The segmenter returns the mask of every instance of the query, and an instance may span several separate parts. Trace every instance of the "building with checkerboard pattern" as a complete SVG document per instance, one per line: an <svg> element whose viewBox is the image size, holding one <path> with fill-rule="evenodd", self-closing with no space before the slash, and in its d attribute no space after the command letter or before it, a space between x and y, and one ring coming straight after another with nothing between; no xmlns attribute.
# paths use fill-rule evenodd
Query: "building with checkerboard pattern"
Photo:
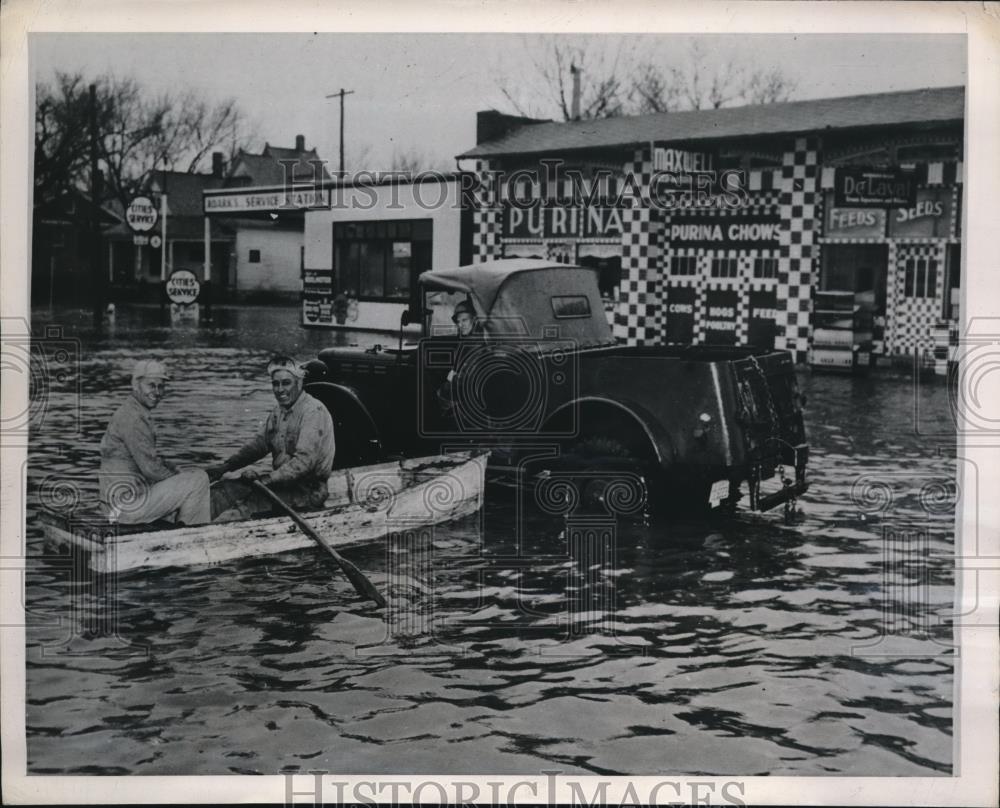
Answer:
<svg viewBox="0 0 1000 808"><path fill-rule="evenodd" d="M958 319L965 89L952 87L734 108L562 123L537 121L481 112L476 147L458 157L473 162L480 181L472 218L473 261L507 257L537 257L598 267L615 334L628 343L755 344L787 349L804 362L813 333L813 299L818 290L851 291L874 306L874 352L888 358L930 353L935 323Z"/></svg>

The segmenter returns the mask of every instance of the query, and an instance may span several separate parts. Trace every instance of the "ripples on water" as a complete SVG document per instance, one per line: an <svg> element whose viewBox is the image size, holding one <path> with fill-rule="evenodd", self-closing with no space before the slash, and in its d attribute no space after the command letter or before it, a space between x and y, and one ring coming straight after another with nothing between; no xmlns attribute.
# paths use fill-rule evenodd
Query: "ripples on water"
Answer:
<svg viewBox="0 0 1000 808"><path fill-rule="evenodd" d="M296 771L438 773L607 773L931 775L951 772L953 663L950 628L938 619L952 604L954 434L935 444L914 434L914 404L940 427L949 409L943 383L914 387L904 375L856 379L802 375L808 399L812 484L798 525L784 526L778 513L666 525L619 524L615 565L604 571L572 553L561 523L535 516L519 520L509 499L491 498L482 517L440 527L416 548L369 546L348 553L391 598L387 611L363 602L320 554L309 551L198 568L133 572L107 583L73 571L67 558L45 553L37 529L29 525L27 717L30 773L212 774ZM71 480L88 495L96 495L97 446L108 418L127 391L131 363L148 352L167 357L175 374L157 416L164 453L182 462L207 463L229 451L271 405L263 364L275 348L307 357L337 337L298 328L295 309L217 310L214 325L173 329L158 325L155 309L122 309L113 333L98 339L85 333L86 313L39 314L35 324L57 321L84 340L79 370L82 398L72 394L74 378L51 387L43 428L31 439L28 508L57 481ZM117 637L80 637L95 616L105 586L115 587ZM365 344L392 338L354 335Z"/></svg>

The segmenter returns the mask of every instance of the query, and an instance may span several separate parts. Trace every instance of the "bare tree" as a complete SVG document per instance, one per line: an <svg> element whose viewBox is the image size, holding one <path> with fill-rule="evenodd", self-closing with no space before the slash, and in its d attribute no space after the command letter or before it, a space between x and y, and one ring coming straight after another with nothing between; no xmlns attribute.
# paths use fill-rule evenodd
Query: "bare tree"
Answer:
<svg viewBox="0 0 1000 808"><path fill-rule="evenodd" d="M631 89L630 104L632 111L637 114L658 113L674 110L680 108L680 89L677 83L668 79L659 68L647 62L639 66Z"/></svg>
<svg viewBox="0 0 1000 808"><path fill-rule="evenodd" d="M228 99L213 105L189 91L182 96L177 106L180 112L177 123L180 139L184 144L187 151L183 158L187 161L187 172L197 171L211 151L218 150L220 145L227 144L235 155L236 143L245 141L245 120L234 99Z"/></svg>
<svg viewBox="0 0 1000 808"><path fill-rule="evenodd" d="M247 144L246 125L242 115L232 99L212 104L189 91L152 96L133 79L107 75L96 80L99 151L107 195L125 205L135 193L146 187L154 171L165 169L198 172L211 150L227 150L230 157ZM57 74L54 85L39 84L36 90L35 151L35 176L36 204L73 187L86 187L89 152L89 82L80 74Z"/></svg>
<svg viewBox="0 0 1000 808"><path fill-rule="evenodd" d="M573 83L572 68L581 68L580 118L587 119L619 116L627 113L628 89L622 78L630 73L630 55L626 40L620 40L612 47L607 47L606 42L591 36L545 36L540 39L541 48L525 48L530 70L540 79L546 95L542 106L530 102L517 83L522 76L506 76L499 81L499 91L519 114L536 117L549 117L554 109L556 115L566 121L573 119Z"/></svg>
<svg viewBox="0 0 1000 808"><path fill-rule="evenodd" d="M34 161L35 205L46 204L76 186L86 174L89 157L89 143L86 126L89 119L89 90L81 75L58 74L54 85L40 85L36 90ZM98 126L107 126L106 108L98 107Z"/></svg>
<svg viewBox="0 0 1000 808"><path fill-rule="evenodd" d="M732 58L718 64L700 41L694 40L679 61L672 63L662 54L650 51L639 38L627 37L612 41L606 38L551 36L532 40L525 61L534 78L527 80L523 75L502 73L498 90L519 114L539 117L554 114L564 120L572 119L572 69L582 67L580 117L584 119L691 109L713 109L732 105L770 103L787 100L794 93L795 83L777 68L764 68ZM547 104L533 106L525 100L525 92L517 88L541 83Z"/></svg>
<svg viewBox="0 0 1000 808"><path fill-rule="evenodd" d="M744 95L748 103L755 104L764 104L788 101L794 93L796 88L795 82L783 74L776 67L768 70L753 70L746 80L744 87Z"/></svg>

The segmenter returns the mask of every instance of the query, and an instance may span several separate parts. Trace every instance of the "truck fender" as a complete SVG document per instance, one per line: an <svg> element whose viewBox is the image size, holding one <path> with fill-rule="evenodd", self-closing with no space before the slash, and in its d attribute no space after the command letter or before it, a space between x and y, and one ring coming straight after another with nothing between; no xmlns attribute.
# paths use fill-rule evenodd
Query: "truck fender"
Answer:
<svg viewBox="0 0 1000 808"><path fill-rule="evenodd" d="M369 410L361 400L356 390L348 386L329 382L316 382L305 385L305 391L322 402L330 412L335 424L335 438L337 445L337 466L356 465L364 461L380 459L383 451L380 432ZM349 429L336 429L345 425L349 425Z"/></svg>
<svg viewBox="0 0 1000 808"><path fill-rule="evenodd" d="M565 403L552 413L546 423L548 425L567 417L575 410L582 422L585 412L598 415L602 409L624 416L641 430L653 452L657 465L662 468L667 468L675 462L675 449L669 435L663 425L643 406L627 399L616 399L600 396L584 396Z"/></svg>

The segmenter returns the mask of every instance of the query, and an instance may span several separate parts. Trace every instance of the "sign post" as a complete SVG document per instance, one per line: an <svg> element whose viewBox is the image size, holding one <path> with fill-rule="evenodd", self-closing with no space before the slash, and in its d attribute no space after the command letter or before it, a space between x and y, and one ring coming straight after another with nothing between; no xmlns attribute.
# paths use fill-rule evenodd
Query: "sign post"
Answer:
<svg viewBox="0 0 1000 808"><path fill-rule="evenodd" d="M161 250L161 280L167 280L167 264L166 260L167 246L167 197L165 193L160 198L161 205L162 225L162 238L163 242Z"/></svg>

